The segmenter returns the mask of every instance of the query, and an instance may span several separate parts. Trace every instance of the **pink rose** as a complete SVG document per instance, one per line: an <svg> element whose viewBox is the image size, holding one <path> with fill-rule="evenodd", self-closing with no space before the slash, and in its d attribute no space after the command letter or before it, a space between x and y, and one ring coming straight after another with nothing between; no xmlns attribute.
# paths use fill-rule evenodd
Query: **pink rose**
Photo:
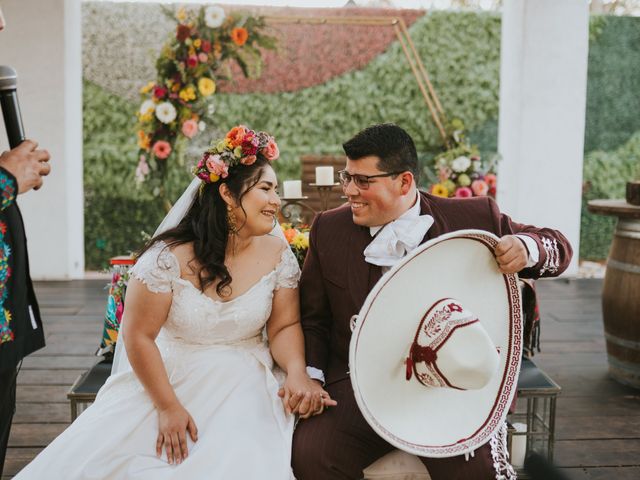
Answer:
<svg viewBox="0 0 640 480"><path fill-rule="evenodd" d="M472 190L468 187L461 187L457 189L455 193L455 197L462 198L468 198L473 196L473 194Z"/></svg>
<svg viewBox="0 0 640 480"><path fill-rule="evenodd" d="M452 173L452 170L448 167L442 167L440 168L439 169L438 176L439 180L441 183L449 179Z"/></svg>
<svg viewBox="0 0 640 480"><path fill-rule="evenodd" d="M213 155L206 159L206 166L209 172L224 178L228 177L228 165L221 159L220 155Z"/></svg>
<svg viewBox="0 0 640 480"><path fill-rule="evenodd" d="M166 159L170 155L172 150L171 146L168 142L163 140L158 140L153 146L153 152L155 156L159 159Z"/></svg>
<svg viewBox="0 0 640 480"><path fill-rule="evenodd" d="M279 150L277 145L273 138L271 138L268 143L261 151L261 152L265 157L268 161L273 161L279 158Z"/></svg>
<svg viewBox="0 0 640 480"><path fill-rule="evenodd" d="M489 189L489 187L487 183L483 180L474 180L471 184L471 188L475 196L486 196Z"/></svg>
<svg viewBox="0 0 640 480"><path fill-rule="evenodd" d="M196 121L192 119L190 119L185 121L182 125L182 132L186 137L190 139L194 137L198 132L198 125Z"/></svg>
<svg viewBox="0 0 640 480"><path fill-rule="evenodd" d="M206 63L208 59L208 55L206 53L202 52L201 51L198 55L198 58L201 63Z"/></svg>
<svg viewBox="0 0 640 480"><path fill-rule="evenodd" d="M246 165L248 166L253 164L256 160L257 159L256 155L250 155L243 157L240 161L241 164Z"/></svg>

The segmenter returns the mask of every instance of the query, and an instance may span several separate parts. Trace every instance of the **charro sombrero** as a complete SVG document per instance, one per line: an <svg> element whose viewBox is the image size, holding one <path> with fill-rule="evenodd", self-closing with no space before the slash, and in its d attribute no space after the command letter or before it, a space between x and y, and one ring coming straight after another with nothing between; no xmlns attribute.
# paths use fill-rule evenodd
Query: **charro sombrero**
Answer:
<svg viewBox="0 0 640 480"><path fill-rule="evenodd" d="M469 453L486 443L503 423L515 393L522 349L522 323L519 286L516 274L500 274L493 252L499 238L490 233L477 230L464 230L443 235L420 246L385 274L369 294L356 320L350 346L350 374L357 402L366 420L378 434L397 447L410 453L430 457L447 457Z"/></svg>

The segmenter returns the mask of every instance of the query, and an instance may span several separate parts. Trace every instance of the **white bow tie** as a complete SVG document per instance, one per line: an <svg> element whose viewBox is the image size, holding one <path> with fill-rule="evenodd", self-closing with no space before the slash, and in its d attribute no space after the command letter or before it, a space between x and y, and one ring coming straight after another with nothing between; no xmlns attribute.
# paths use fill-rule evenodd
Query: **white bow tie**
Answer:
<svg viewBox="0 0 640 480"><path fill-rule="evenodd" d="M365 259L368 263L376 265L389 267L394 265L408 253L417 247L434 221L433 217L429 215L422 215L417 217L403 218L399 218L384 226L378 233L364 251Z"/></svg>

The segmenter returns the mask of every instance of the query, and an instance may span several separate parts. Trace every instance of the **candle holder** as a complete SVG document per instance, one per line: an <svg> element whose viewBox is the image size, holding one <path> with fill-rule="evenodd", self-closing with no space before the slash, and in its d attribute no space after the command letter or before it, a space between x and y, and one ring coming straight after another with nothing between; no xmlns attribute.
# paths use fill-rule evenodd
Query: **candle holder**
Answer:
<svg viewBox="0 0 640 480"><path fill-rule="evenodd" d="M287 222L300 224L303 223L302 218L302 211L305 209L310 211L313 217L317 213L310 205L305 202L310 197L305 196L301 197L290 198L286 197L281 197L282 205L280 209L280 212L282 216Z"/></svg>
<svg viewBox="0 0 640 480"><path fill-rule="evenodd" d="M320 185L316 183L309 183L309 186L314 187L318 190L319 195L321 203L321 210L324 211L328 209L328 205L331 194L333 188L340 185L340 183L336 183L324 185Z"/></svg>

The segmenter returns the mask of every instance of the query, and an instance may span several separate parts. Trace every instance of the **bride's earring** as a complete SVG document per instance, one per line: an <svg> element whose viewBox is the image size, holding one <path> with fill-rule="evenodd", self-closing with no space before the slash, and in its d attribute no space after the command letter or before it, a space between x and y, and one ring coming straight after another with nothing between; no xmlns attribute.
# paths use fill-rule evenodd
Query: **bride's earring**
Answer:
<svg viewBox="0 0 640 480"><path fill-rule="evenodd" d="M238 233L237 222L236 217L233 211L231 206L227 205L227 217L230 235L235 235Z"/></svg>

